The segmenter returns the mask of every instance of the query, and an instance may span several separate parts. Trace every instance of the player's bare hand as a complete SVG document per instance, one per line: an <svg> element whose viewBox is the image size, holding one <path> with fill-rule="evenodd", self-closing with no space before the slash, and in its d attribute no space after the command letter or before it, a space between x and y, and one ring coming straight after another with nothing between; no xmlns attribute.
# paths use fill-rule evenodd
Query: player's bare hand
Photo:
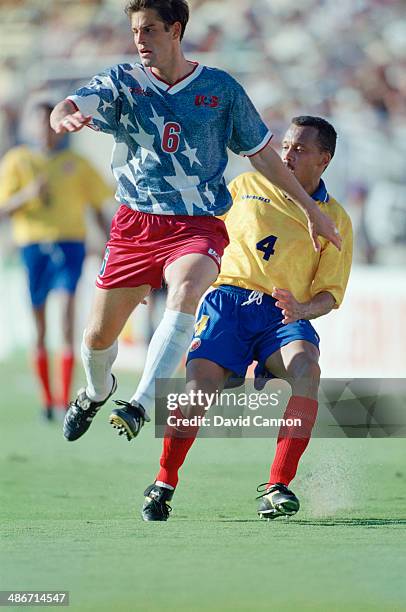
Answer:
<svg viewBox="0 0 406 612"><path fill-rule="evenodd" d="M92 118L91 116L85 116L79 111L64 116L54 127L55 132L59 134L68 133L72 133L80 131L84 127L89 124Z"/></svg>
<svg viewBox="0 0 406 612"><path fill-rule="evenodd" d="M272 296L276 301L276 306L282 310L283 317L282 323L285 324L292 323L305 317L304 307L305 305L298 302L294 297L290 291L282 289L273 288Z"/></svg>
<svg viewBox="0 0 406 612"><path fill-rule="evenodd" d="M338 250L341 250L342 239L334 222L330 217L317 208L308 218L308 228L315 250L319 253L321 246L318 236L322 236L335 245Z"/></svg>

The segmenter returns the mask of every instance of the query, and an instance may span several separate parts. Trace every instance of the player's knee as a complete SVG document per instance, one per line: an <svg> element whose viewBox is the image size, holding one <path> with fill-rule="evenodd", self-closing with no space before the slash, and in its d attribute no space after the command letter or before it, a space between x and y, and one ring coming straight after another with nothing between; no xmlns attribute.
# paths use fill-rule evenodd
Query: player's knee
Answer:
<svg viewBox="0 0 406 612"><path fill-rule="evenodd" d="M202 295L202 291L198 283L192 280L186 280L174 287L169 287L168 294L167 304L169 308L178 310L187 308L194 311L197 307L200 299Z"/></svg>
<svg viewBox="0 0 406 612"><path fill-rule="evenodd" d="M195 416L203 416L212 403L217 390L217 387L213 380L203 376L201 379L192 380L188 381L186 389L188 395L190 399L190 402L183 412L188 418Z"/></svg>
<svg viewBox="0 0 406 612"><path fill-rule="evenodd" d="M288 369L288 374L294 381L299 379L303 380L305 379L316 382L320 380L321 372L320 367L318 362L313 356L303 353L294 357Z"/></svg>
<svg viewBox="0 0 406 612"><path fill-rule="evenodd" d="M85 344L89 349L94 350L103 350L109 347L112 343L109 338L105 331L99 328L87 328L84 334L84 340Z"/></svg>

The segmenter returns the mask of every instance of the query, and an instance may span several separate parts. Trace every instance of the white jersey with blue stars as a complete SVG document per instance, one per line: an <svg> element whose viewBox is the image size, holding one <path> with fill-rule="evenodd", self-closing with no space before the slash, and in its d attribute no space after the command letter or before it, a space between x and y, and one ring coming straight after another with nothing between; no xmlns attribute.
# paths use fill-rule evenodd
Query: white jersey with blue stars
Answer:
<svg viewBox="0 0 406 612"><path fill-rule="evenodd" d="M115 142L112 158L112 168L117 184L116 200L135 210L152 214L211 216L224 214L231 206L232 201L223 176L228 160L227 148L240 155L253 156L266 146L272 136L242 87L229 75L221 70L191 63L192 73L172 86L158 78L151 69L138 64L126 64L118 65L93 78L89 84L79 89L69 98L83 114L92 116L90 127L113 135Z"/></svg>

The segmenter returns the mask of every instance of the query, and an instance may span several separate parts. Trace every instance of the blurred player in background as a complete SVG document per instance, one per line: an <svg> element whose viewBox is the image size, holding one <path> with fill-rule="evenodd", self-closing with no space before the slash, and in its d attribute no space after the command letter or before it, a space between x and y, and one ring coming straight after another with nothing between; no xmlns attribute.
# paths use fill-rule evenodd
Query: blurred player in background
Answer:
<svg viewBox="0 0 406 612"><path fill-rule="evenodd" d="M290 194L307 213L310 236L318 247L317 235L324 235L339 247L340 238L332 220L320 212L312 200L283 165L277 153L268 145L272 135L259 116L243 88L225 72L186 60L180 44L190 15L186 0L131 0L126 9L142 64L122 64L94 77L90 83L56 106L51 117L51 124L57 133L76 132L87 125L114 136L115 144L112 166L118 185L116 196L121 205L114 219L102 269L98 277L94 303L82 345L82 357L87 379L87 387L81 391L65 418L64 435L69 440L76 440L87 431L95 414L116 389L116 381L110 370L117 356L117 338L131 312L149 293L152 288L160 288L164 276L168 289L166 311L151 341L142 378L130 401L118 402L119 406L111 415L111 423L130 440L137 435L154 405L155 378L170 378L175 371L192 337L196 309L200 298L217 277L221 258L228 239L224 224L217 216L226 213L232 202L223 177L227 162L227 147L236 153L250 157L254 167Z"/></svg>
<svg viewBox="0 0 406 612"><path fill-rule="evenodd" d="M49 119L53 104L46 100L33 102L30 119L37 132L33 135L33 143L13 148L3 158L0 169L0 219L11 218L15 242L20 247L22 259L26 270L35 325L35 349L34 358L35 370L42 392L44 415L48 419L52 419L55 405L68 406L74 365L74 299L85 256L85 211L87 206L92 207L96 221L106 236L107 228L101 211L103 203L113 195L111 189L92 165L82 157L68 149L66 136L57 134L50 128ZM48 352L46 342L47 327L46 320L46 306L49 293L53 288L61 292L62 324L63 345L60 368L61 389L53 390L50 379Z"/></svg>
<svg viewBox="0 0 406 612"><path fill-rule="evenodd" d="M260 390L268 378L276 377L288 380L293 390L284 415L284 420L300 418L302 423L300 428L284 426L280 429L276 452L268 480L263 486L258 514L269 519L294 514L299 508L299 500L287 487L295 476L300 458L306 449L317 414L320 373L319 362L319 338L309 320L325 315L341 304L348 280L352 257L352 228L350 219L340 204L329 195L321 176L333 157L336 145L336 132L328 122L318 117L301 116L293 119L282 143L282 158L286 166L296 177L322 210L334 220L343 238L341 253L324 239L320 253L315 253L308 238L305 217L286 194L258 173L244 173L231 182L230 189L234 204L226 218L230 242L224 254L220 274L215 284L217 288L206 296L199 312L187 364L187 391L215 392L242 382L251 363L257 361L255 387ZM174 411L178 426L167 429L158 473L154 484L148 487L142 514L146 521L162 521L168 518L168 505L178 481L178 473L199 429L186 426L180 420L194 415L190 408Z"/></svg>

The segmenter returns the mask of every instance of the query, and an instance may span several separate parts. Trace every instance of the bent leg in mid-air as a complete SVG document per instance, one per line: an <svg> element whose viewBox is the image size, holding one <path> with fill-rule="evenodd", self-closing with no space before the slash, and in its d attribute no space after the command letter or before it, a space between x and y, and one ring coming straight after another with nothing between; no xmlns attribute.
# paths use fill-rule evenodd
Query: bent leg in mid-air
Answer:
<svg viewBox="0 0 406 612"><path fill-rule="evenodd" d="M137 389L129 402L121 402L121 407L113 410L110 419L111 424L118 429L120 434L124 434L130 442L139 432L135 415L140 411L148 415L154 406L155 398L155 379L169 379L176 371L182 358L191 342L195 321L195 315L199 301L204 293L216 279L218 274L218 266L211 257L197 253L192 253L180 257L167 266L165 270L165 277L168 287L168 295L166 309L160 324L154 334L150 343L143 374Z"/></svg>
<svg viewBox="0 0 406 612"><path fill-rule="evenodd" d="M292 389L292 395L289 401L284 414L284 420L301 419L301 427L283 425L279 431L275 456L271 468L269 478L262 491L258 490L260 502L258 513L261 517L272 519L279 516L295 514L299 508L299 501L288 486L296 474L299 462L308 445L317 415L318 403L317 399L320 378L319 355L318 347L310 342L303 340L296 340L280 348L266 360L266 368L276 377L288 380Z"/></svg>
<svg viewBox="0 0 406 612"><path fill-rule="evenodd" d="M117 384L111 369L118 353L117 339L128 318L135 308L146 296L151 289L147 284L136 288L102 289L96 288L94 300L88 324L84 334L81 349L82 360L86 375L87 383L86 388L80 390L76 399L71 405L65 417L64 426L64 435L67 440L72 441L76 440L86 432L98 411L115 391ZM139 428L143 425L143 420L139 418Z"/></svg>

